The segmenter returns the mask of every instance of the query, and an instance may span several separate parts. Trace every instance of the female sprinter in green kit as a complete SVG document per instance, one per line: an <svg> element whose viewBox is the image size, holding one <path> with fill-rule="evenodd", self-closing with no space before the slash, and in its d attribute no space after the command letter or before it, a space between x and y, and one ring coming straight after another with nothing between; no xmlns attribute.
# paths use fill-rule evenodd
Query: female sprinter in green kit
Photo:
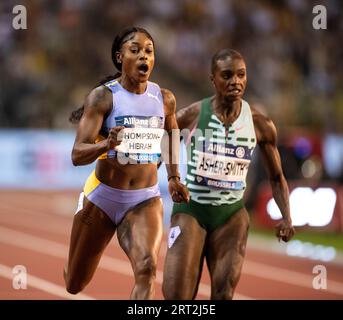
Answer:
<svg viewBox="0 0 343 320"><path fill-rule="evenodd" d="M249 225L249 217L243 202L243 196L246 186L246 177L253 150L258 143L268 173L274 197L283 217L282 221L277 226L277 237L288 242L295 233L290 216L288 187L282 170L280 158L276 145L277 133L273 122L253 108L242 98L246 87L247 79L246 66L243 57L236 51L224 48L212 57L212 70L211 79L215 89L215 95L192 104L176 113L179 129L189 129L191 133L188 137L191 158L188 160L186 184L190 192L191 200L187 203L175 203L173 209L164 270L163 291L165 299L192 299L196 297L203 264L205 257L211 278L211 299L232 299L239 280L244 259ZM212 135L206 135L206 130L212 130ZM199 133L199 129L202 134L192 135L192 132Z"/></svg>

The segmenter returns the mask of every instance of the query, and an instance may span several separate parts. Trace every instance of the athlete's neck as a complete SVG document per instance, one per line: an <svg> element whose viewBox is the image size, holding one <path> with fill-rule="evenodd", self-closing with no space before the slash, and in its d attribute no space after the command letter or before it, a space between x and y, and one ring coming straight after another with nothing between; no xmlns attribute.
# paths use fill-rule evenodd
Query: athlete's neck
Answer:
<svg viewBox="0 0 343 320"><path fill-rule="evenodd" d="M148 82L138 82L128 76L124 74L122 74L118 81L121 85L124 88L128 91L137 94L142 94L146 91L147 83Z"/></svg>
<svg viewBox="0 0 343 320"><path fill-rule="evenodd" d="M235 121L236 121L240 114L241 110L241 99L237 100L228 100L217 95L215 95L212 104L213 111L220 120L226 125L231 124Z"/></svg>

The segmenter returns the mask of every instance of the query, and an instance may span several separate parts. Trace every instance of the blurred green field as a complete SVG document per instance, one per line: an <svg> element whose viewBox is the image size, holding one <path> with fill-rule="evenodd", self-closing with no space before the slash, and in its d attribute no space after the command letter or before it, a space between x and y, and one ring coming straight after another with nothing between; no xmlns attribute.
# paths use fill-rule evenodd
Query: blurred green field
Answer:
<svg viewBox="0 0 343 320"><path fill-rule="evenodd" d="M305 242L309 242L315 244L334 247L337 250L343 252L343 234L339 233L327 232L315 232L303 231L296 228L296 233L293 240L299 240ZM266 237L267 238L275 238L274 230L270 229L263 229L251 226L250 230L250 234L253 234Z"/></svg>

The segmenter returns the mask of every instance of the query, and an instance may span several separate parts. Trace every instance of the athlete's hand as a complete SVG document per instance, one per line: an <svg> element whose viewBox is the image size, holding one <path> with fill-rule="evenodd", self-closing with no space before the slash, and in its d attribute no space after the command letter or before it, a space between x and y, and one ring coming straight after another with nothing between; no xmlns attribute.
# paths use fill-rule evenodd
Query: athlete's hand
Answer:
<svg viewBox="0 0 343 320"><path fill-rule="evenodd" d="M123 126L115 126L110 129L109 134L107 140L107 146L109 150L114 148L121 143L121 139L122 140L119 134L122 129L123 130L125 127ZM119 135L119 138L118 136Z"/></svg>
<svg viewBox="0 0 343 320"><path fill-rule="evenodd" d="M178 203L183 202L183 201L188 203L190 198L189 192L186 186L179 181L179 178L175 177L170 179L168 185L168 189L173 201Z"/></svg>
<svg viewBox="0 0 343 320"><path fill-rule="evenodd" d="M293 226L291 221L286 219L282 219L282 221L277 224L275 228L276 230L276 235L279 241L283 240L284 242L288 242L294 235L295 234L295 230Z"/></svg>

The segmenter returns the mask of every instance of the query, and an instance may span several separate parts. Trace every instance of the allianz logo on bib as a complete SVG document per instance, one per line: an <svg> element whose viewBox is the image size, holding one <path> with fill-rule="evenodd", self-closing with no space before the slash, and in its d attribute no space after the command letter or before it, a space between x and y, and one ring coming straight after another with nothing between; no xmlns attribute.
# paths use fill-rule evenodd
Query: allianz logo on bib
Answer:
<svg viewBox="0 0 343 320"><path fill-rule="evenodd" d="M146 125L146 127L149 123L149 119L139 119L135 117L125 117L123 120L123 124L126 125Z"/></svg>
<svg viewBox="0 0 343 320"><path fill-rule="evenodd" d="M155 116L149 117L139 118L131 116L132 117L124 117L122 120L122 124L125 126L138 126L147 127L156 128L160 127L160 122L161 122L160 118ZM116 119L119 125L121 121Z"/></svg>
<svg viewBox="0 0 343 320"><path fill-rule="evenodd" d="M152 117L149 119L149 123L150 127L155 128L159 127L159 119L156 117Z"/></svg>
<svg viewBox="0 0 343 320"><path fill-rule="evenodd" d="M240 158L244 158L245 153L245 149L243 147L239 147L235 150L237 151L235 152L237 157Z"/></svg>
<svg viewBox="0 0 343 320"><path fill-rule="evenodd" d="M207 152L207 153L211 153L220 154L227 156L235 156L240 159L247 158L245 159L250 159L251 157L252 149L249 153L249 149L242 146L235 146L227 144L226 145L222 144L214 143L209 143L206 148Z"/></svg>

